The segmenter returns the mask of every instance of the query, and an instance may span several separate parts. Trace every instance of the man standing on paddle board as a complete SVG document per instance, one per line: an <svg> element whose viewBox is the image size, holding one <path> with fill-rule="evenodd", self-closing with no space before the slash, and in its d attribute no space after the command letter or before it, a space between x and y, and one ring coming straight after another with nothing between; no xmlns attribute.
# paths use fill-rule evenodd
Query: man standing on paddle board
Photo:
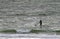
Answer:
<svg viewBox="0 0 60 39"><path fill-rule="evenodd" d="M40 25L40 28L42 28L42 20L39 21Z"/></svg>
<svg viewBox="0 0 60 39"><path fill-rule="evenodd" d="M41 20L35 24L36 27L39 23L40 28L42 28L42 20Z"/></svg>

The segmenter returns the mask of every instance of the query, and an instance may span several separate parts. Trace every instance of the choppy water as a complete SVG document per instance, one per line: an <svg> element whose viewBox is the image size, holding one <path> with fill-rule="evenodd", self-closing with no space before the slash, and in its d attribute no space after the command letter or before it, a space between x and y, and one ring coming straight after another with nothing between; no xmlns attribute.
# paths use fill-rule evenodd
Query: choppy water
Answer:
<svg viewBox="0 0 60 39"><path fill-rule="evenodd" d="M53 30L57 29L55 30L60 29L60 0L0 0L0 30L7 29L16 29L18 33L19 32L21 31L22 32L26 32L24 31L29 32L29 30L34 29L40 29L39 26L39 21L42 20L43 24L43 29L53 29ZM48 32L47 34L52 34L53 32L52 33ZM56 34L54 31L54 36ZM45 32L44 34L46 34ZM36 26L35 27L35 25L36 25ZM41 34L42 34L42 33L41 32ZM58 32L58 34L59 34L59 33ZM37 35L37 34L36 33L36 35Z"/></svg>

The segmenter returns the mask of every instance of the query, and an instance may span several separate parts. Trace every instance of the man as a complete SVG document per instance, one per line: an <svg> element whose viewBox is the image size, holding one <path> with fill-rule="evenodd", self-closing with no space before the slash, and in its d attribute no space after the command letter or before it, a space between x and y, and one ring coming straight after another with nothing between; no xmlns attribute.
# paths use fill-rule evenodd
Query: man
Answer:
<svg viewBox="0 0 60 39"><path fill-rule="evenodd" d="M42 28L42 20L39 21L40 25L40 28Z"/></svg>
<svg viewBox="0 0 60 39"><path fill-rule="evenodd" d="M42 20L39 21L39 22L35 24L36 27L39 23L40 28L42 28Z"/></svg>

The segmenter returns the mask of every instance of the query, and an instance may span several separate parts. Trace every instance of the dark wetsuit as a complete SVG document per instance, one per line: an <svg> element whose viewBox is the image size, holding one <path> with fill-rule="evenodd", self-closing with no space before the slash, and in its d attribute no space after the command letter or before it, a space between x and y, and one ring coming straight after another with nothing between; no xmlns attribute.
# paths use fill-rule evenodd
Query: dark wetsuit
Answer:
<svg viewBox="0 0 60 39"><path fill-rule="evenodd" d="M39 24L40 22L40 28L42 28L42 20L40 20Z"/></svg>

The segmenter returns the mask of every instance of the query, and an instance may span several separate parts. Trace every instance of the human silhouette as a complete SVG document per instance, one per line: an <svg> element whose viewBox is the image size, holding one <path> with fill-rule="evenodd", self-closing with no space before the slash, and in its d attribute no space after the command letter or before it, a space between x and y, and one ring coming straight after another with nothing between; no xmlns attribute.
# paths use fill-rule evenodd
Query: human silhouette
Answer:
<svg viewBox="0 0 60 39"><path fill-rule="evenodd" d="M42 28L42 20L39 21L40 25L40 28Z"/></svg>

